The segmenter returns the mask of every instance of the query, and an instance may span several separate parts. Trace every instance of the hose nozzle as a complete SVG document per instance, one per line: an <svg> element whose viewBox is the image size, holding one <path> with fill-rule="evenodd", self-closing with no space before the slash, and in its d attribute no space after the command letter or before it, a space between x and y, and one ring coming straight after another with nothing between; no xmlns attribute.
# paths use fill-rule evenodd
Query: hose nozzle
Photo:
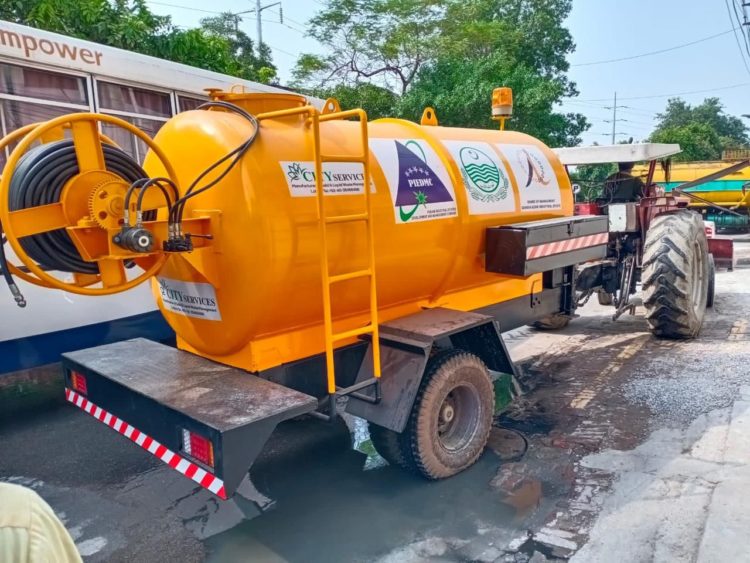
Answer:
<svg viewBox="0 0 750 563"><path fill-rule="evenodd" d="M18 287L15 283L9 283L8 286L15 300L18 307L22 308L26 307L27 303L23 295Z"/></svg>

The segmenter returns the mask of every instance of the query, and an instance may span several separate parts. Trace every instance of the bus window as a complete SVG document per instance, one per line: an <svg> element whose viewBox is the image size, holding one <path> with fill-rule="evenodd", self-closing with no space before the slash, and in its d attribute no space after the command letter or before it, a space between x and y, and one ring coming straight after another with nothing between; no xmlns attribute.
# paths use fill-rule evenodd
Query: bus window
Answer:
<svg viewBox="0 0 750 563"><path fill-rule="evenodd" d="M40 69L0 63L0 93L28 98L89 106L85 77L69 75Z"/></svg>
<svg viewBox="0 0 750 563"><path fill-rule="evenodd" d="M156 134L166 120L172 115L170 95L168 93L136 87L97 80L96 84L98 99L98 110L103 113L114 115L138 127L152 137ZM111 138L124 150L139 162L143 162L147 149L144 143L122 129L111 125L103 124L102 132Z"/></svg>
<svg viewBox="0 0 750 563"><path fill-rule="evenodd" d="M178 111L182 112L183 111L193 110L202 104L207 102L208 98L201 99L201 98L190 97L181 95L178 95Z"/></svg>
<svg viewBox="0 0 750 563"><path fill-rule="evenodd" d="M90 111L86 86L86 77L64 74L31 67L23 67L0 62L0 134L4 136L23 126L73 112ZM6 159L13 147L7 147L5 151L0 151L0 167L4 166Z"/></svg>

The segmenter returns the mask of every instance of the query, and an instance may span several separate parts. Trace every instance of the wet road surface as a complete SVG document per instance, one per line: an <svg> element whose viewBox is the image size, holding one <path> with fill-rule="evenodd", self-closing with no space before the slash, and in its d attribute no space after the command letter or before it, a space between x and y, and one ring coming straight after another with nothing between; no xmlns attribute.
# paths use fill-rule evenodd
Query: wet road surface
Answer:
<svg viewBox="0 0 750 563"><path fill-rule="evenodd" d="M642 315L610 321L611 310L590 303L567 329L551 334L522 329L506 336L513 357L522 364L528 393L497 421L490 447L476 465L456 478L430 483L387 466L364 471L368 456L351 449L349 432L344 424L332 426L313 420L293 420L280 427L251 472L257 488L277 501L274 509L205 540L194 536L195 524L219 508L210 495L80 411L64 406L0 425L0 478L34 487L62 516L87 561L286 561L293 562L378 561L528 561L530 557L568 558L586 543L613 488L614 470L581 459L604 450L634 450L658 429L684 429L705 412L730 405L740 386L750 384L745 340L750 338L750 269L718 274L716 307L707 316L700 338L692 342L663 342L650 337ZM520 460L508 461L508 450L518 451L519 436L500 427L518 430L528 439L529 449ZM745 261L750 254L744 247L739 249Z"/></svg>

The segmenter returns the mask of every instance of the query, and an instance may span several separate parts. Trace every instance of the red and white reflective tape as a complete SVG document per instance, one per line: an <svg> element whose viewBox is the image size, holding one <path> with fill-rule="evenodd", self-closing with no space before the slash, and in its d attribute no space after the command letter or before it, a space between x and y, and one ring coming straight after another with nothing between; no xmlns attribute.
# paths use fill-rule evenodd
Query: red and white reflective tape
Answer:
<svg viewBox="0 0 750 563"><path fill-rule="evenodd" d="M66 387L65 392L67 401L78 407L126 437L173 468L224 500L228 499L227 497L223 481L200 467L175 453L144 433L136 429L129 424L94 404L78 393Z"/></svg>
<svg viewBox="0 0 750 563"><path fill-rule="evenodd" d="M608 242L609 236L607 232L584 236L528 247L526 255L527 260L536 259L552 255L604 244Z"/></svg>

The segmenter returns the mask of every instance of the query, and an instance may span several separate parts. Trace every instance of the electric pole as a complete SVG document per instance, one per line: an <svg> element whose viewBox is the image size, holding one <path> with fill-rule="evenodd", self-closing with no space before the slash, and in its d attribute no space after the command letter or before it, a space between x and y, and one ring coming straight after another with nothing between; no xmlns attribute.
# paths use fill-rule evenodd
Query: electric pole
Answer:
<svg viewBox="0 0 750 563"><path fill-rule="evenodd" d="M256 26L258 49L262 45L263 41L262 34L262 11L275 6L279 6L279 22L283 24L284 23L283 16L283 7L281 1L274 2L266 5L261 5L261 0L255 0L255 8L241 12L239 12L234 16L236 17L243 14L255 13L256 19Z"/></svg>
<svg viewBox="0 0 750 563"><path fill-rule="evenodd" d="M622 133L617 133L617 122L626 122L629 120L622 118L617 118L617 112L618 108L626 108L629 106L621 105L617 105L617 94L615 91L614 96L614 101L613 106L604 106L605 109L613 109L613 115L612 120L604 120L605 123L612 123L612 128L611 139L612 145L614 145L618 134L622 135Z"/></svg>
<svg viewBox="0 0 750 563"><path fill-rule="evenodd" d="M234 30L239 32L239 23L242 18L240 16L244 14L255 14L255 29L258 35L258 50L263 43L263 24L261 19L261 15L266 8L272 8L275 6L279 6L279 23L284 23L284 8L281 4L281 2L276 2L262 6L260 4L260 0L255 0L255 8L232 14L234 17Z"/></svg>
<svg viewBox="0 0 750 563"><path fill-rule="evenodd" d="M613 146L615 143L616 134L617 114L617 95L615 90L614 97L613 109L612 132L612 140L611 142Z"/></svg>

